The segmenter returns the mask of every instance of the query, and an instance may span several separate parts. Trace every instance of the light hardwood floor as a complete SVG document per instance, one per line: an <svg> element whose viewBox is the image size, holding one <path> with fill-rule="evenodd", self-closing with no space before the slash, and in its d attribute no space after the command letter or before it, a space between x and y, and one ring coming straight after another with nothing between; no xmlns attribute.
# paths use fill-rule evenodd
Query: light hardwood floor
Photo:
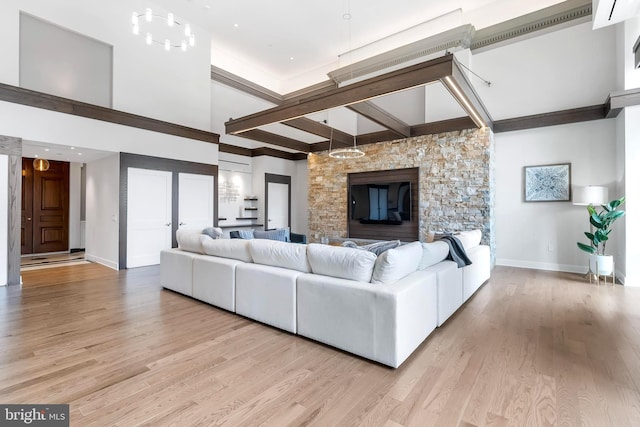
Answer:
<svg viewBox="0 0 640 427"><path fill-rule="evenodd" d="M177 425L267 425L468 426L640 426L640 289L594 286L577 275L497 267L490 281L444 326L437 329L397 371L294 335L252 321L160 288L158 267L116 272L94 264L24 272L25 285L21 288L0 288L0 403L70 403L72 425Z"/></svg>

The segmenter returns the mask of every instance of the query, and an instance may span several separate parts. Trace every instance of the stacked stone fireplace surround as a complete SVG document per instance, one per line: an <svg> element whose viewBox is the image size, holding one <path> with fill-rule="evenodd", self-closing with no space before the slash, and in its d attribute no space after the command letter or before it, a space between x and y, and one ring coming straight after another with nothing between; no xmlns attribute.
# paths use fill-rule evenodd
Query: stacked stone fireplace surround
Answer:
<svg viewBox="0 0 640 427"><path fill-rule="evenodd" d="M419 240L425 242L429 231L442 232L479 229L483 231L482 243L490 246L494 255L494 145L492 132L488 129L470 129L459 131L429 135L365 145L358 147L367 154L359 159L343 160L331 158L326 151L310 154L308 158L309 218L309 233L311 241L319 241L321 236L348 238L347 178L349 173L419 167L419 201L412 201L418 203L419 221Z"/></svg>

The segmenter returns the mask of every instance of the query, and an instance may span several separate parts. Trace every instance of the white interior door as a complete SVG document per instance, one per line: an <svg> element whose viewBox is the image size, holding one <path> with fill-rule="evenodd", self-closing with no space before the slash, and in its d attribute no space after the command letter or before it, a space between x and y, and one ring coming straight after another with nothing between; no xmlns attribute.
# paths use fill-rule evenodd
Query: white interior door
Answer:
<svg viewBox="0 0 640 427"><path fill-rule="evenodd" d="M207 227L212 227L214 223L214 176L206 175L179 173L179 228L200 229Z"/></svg>
<svg viewBox="0 0 640 427"><path fill-rule="evenodd" d="M172 214L172 172L132 168L128 168L127 204L127 268L159 264L160 260L160 251L167 248L171 248L172 236L171 218Z"/></svg>
<svg viewBox="0 0 640 427"><path fill-rule="evenodd" d="M288 227L289 223L289 185L281 183L268 182L267 186L268 196L268 204L267 209L268 213L267 224L267 229L271 229Z"/></svg>

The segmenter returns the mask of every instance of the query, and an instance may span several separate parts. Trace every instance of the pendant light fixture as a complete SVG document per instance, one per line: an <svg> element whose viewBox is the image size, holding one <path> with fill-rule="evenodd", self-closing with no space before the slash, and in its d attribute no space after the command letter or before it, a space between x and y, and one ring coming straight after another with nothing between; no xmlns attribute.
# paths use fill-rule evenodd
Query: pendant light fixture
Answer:
<svg viewBox="0 0 640 427"><path fill-rule="evenodd" d="M357 148L356 143L356 135L353 136L353 147L337 149L333 150L332 145L333 127L331 130L330 146L329 153L329 157L340 159L353 159L365 156L365 153Z"/></svg>
<svg viewBox="0 0 640 427"><path fill-rule="evenodd" d="M333 127L331 127L330 141L329 156L338 159L353 159L365 156L365 153L357 148L356 137L357 139L357 122L356 125L356 131L353 136L353 147L343 148L332 150ZM352 56L351 37L351 23L350 2L347 0L347 11L343 15L343 20L347 21L349 49L349 55Z"/></svg>

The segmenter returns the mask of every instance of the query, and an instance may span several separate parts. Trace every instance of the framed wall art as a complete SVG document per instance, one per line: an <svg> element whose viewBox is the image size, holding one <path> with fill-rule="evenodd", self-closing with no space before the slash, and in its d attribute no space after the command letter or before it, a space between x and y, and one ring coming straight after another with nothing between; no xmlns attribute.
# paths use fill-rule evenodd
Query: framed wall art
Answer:
<svg viewBox="0 0 640 427"><path fill-rule="evenodd" d="M542 202L571 201L571 163L562 164L527 166L524 167L524 202Z"/></svg>

